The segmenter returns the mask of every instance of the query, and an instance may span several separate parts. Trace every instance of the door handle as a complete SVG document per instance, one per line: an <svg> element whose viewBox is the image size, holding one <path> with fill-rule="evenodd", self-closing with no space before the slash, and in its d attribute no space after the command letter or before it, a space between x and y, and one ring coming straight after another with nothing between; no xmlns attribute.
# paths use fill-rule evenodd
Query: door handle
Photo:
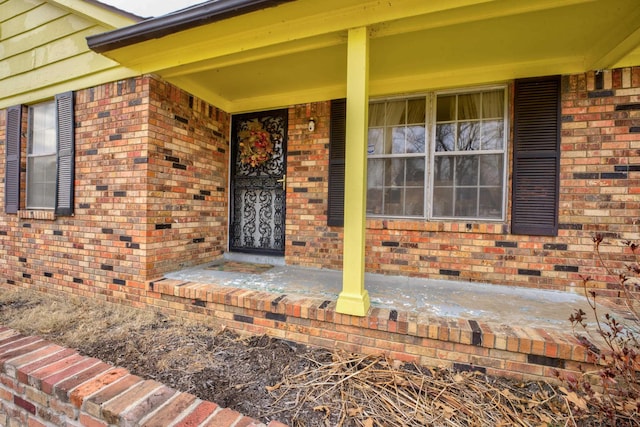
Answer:
<svg viewBox="0 0 640 427"><path fill-rule="evenodd" d="M282 189L285 190L286 190L286 175L287 174L283 175L281 179L276 180L276 182L281 183L282 183Z"/></svg>

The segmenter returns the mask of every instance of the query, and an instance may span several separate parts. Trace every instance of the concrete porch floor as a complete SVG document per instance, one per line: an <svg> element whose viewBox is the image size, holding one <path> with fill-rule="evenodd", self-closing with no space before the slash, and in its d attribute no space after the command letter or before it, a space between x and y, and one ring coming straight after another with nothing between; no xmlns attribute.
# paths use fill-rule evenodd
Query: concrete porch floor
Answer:
<svg viewBox="0 0 640 427"><path fill-rule="evenodd" d="M458 281L427 279L366 273L365 286L369 293L372 308L382 308L449 319L469 319L495 324L569 331L571 326L568 318L579 307L588 314L588 319L593 320L592 311L587 303L581 287L576 285L575 292L554 291ZM164 276L169 279L205 284L209 283L239 289L264 292L296 298L309 298L336 301L342 285L342 275L340 271L307 268L283 265L280 258L247 256L242 254L229 254L224 258L240 262L271 264L273 268L258 274L221 271L209 268L214 262L170 273Z"/></svg>

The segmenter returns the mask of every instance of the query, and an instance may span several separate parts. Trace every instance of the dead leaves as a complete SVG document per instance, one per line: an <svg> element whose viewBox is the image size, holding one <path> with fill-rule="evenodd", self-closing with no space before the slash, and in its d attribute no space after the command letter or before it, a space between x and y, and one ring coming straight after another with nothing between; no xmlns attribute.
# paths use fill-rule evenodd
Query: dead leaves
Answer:
<svg viewBox="0 0 640 427"><path fill-rule="evenodd" d="M454 426L466 425L519 426L564 425L566 420L566 397L555 392L553 388L544 383L528 383L529 390L510 381L490 379L478 372L457 372L447 369L424 369L411 365L404 365L381 356L360 356L337 352L325 361L313 361L313 366L298 374L285 378L283 382L271 387L270 391L278 394L276 405L291 403L286 409L303 413L312 409L323 414L324 425L339 426L353 425L362 427L443 425ZM293 418L290 425L297 425L298 421Z"/></svg>
<svg viewBox="0 0 640 427"><path fill-rule="evenodd" d="M580 397L576 393L572 391L568 391L565 387L559 387L559 390L564 394L564 398L576 408L582 411L587 411L588 407L586 400L584 398Z"/></svg>

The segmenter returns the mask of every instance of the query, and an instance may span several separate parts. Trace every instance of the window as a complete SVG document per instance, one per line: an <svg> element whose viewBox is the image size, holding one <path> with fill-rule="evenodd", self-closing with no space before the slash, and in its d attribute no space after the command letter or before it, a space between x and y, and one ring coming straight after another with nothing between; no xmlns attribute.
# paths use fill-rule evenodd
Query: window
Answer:
<svg viewBox="0 0 640 427"><path fill-rule="evenodd" d="M7 108L6 137L5 194L5 213L16 214L21 208L53 210L57 215L73 215L74 171L74 114L73 92L67 92L56 96L54 101L35 104L28 108L28 121L23 122L23 106L16 106ZM21 174L21 157L26 154L26 177ZM23 123L26 129L26 150L24 150ZM26 195L22 196L20 191L26 187ZM26 178L26 182L20 182Z"/></svg>
<svg viewBox="0 0 640 427"><path fill-rule="evenodd" d="M368 147L368 174L367 213L375 215L420 217L424 215L425 169L426 156L425 131L426 104L424 98L399 100L371 104L369 114Z"/></svg>
<svg viewBox="0 0 640 427"><path fill-rule="evenodd" d="M400 100L375 101L370 104L370 115L367 212L371 216L390 216L432 219L475 219L504 220L507 133L505 88L490 89L483 89L472 92L442 93ZM561 79L559 75L515 80L513 101L514 121L511 233L518 234L556 236L558 231L561 102ZM332 101L330 146L328 224L342 226L345 173L344 157L346 118L344 100Z"/></svg>
<svg viewBox="0 0 640 427"><path fill-rule="evenodd" d="M55 103L52 101L31 106L29 110L29 123L27 161L27 172L26 205L27 209L51 209L55 208L57 154L56 139L56 116Z"/></svg>
<svg viewBox="0 0 640 427"><path fill-rule="evenodd" d="M505 88L466 93L451 93L435 94L425 97L375 102L370 103L369 120L368 151L367 214L374 216L479 219L502 220L504 215L504 180L506 155L505 126Z"/></svg>
<svg viewBox="0 0 640 427"><path fill-rule="evenodd" d="M504 89L470 94L437 96L436 103L435 137L433 166L432 217L503 219L503 185L505 154L505 124Z"/></svg>

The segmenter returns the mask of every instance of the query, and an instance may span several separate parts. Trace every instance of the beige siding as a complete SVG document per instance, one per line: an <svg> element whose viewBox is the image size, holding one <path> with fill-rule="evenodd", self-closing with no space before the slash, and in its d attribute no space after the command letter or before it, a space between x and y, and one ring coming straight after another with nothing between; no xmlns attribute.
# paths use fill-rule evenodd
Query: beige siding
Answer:
<svg viewBox="0 0 640 427"><path fill-rule="evenodd" d="M97 20L91 20L80 14L75 14L53 2L38 0L0 0L0 108L21 103L35 102L69 89L80 89L84 87L130 76L136 73L120 66L114 62L89 50L86 41L87 36L107 31L113 28Z"/></svg>

